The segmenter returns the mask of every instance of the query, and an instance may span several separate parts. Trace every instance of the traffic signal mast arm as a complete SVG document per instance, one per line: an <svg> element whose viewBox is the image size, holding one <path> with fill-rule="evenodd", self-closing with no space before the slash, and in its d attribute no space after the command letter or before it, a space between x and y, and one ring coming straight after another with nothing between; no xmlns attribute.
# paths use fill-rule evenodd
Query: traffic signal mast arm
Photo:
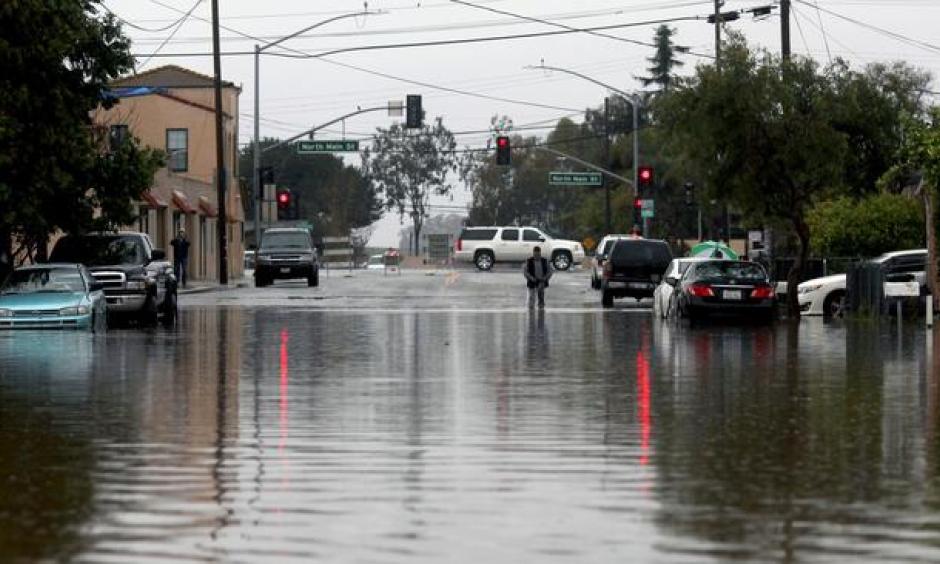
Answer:
<svg viewBox="0 0 940 564"><path fill-rule="evenodd" d="M286 144L293 142L302 137L313 133L319 130L354 116L370 112L383 111L387 111L389 106L385 106L368 108L355 111L314 127L277 143L262 148L262 152L266 152Z"/></svg>
<svg viewBox="0 0 940 564"><path fill-rule="evenodd" d="M634 184L633 180L628 179L613 172L607 169L583 160L573 156L551 148L537 145L533 147L571 160L586 167L600 172L608 176L625 183L632 187Z"/></svg>

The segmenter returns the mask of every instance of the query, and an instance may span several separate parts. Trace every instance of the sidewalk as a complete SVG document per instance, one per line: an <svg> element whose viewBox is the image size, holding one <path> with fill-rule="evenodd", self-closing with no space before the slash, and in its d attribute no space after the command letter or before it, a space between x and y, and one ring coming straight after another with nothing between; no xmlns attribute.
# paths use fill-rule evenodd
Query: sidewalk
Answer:
<svg viewBox="0 0 940 564"><path fill-rule="evenodd" d="M236 281L230 281L228 285L224 286L217 283L206 281L199 281L189 284L185 288L181 287L177 290L178 295L182 295L195 294L216 291L223 291L246 287L250 286L251 280L248 278L244 278Z"/></svg>

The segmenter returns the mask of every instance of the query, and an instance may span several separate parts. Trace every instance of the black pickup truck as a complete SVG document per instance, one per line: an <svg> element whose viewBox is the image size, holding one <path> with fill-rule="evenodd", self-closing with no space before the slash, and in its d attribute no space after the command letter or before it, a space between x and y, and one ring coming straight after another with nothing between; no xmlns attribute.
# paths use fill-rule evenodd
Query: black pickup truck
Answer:
<svg viewBox="0 0 940 564"><path fill-rule="evenodd" d="M166 259L165 252L154 247L148 235L136 232L118 232L114 233L96 233L80 236L64 236L57 241L50 257L51 262L71 262L84 264L90 271L93 277L103 285L109 317L124 316L136 318L140 323L150 325L157 323L161 316L166 325L174 323L177 313L177 283L172 266Z"/></svg>

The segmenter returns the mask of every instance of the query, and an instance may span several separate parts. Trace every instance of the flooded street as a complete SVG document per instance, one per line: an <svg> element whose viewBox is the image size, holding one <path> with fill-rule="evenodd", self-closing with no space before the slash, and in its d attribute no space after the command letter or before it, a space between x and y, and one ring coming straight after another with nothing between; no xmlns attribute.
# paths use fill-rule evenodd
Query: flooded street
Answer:
<svg viewBox="0 0 940 564"><path fill-rule="evenodd" d="M726 323L693 328L653 320L648 308L624 303L605 312L582 272L554 281L544 313L519 308L517 275L430 277L424 284L435 291L379 308L382 290L402 297L394 279L366 296L355 294L355 282L334 277L325 290L277 286L264 295L252 289L187 296L176 329L114 330L105 335L24 332L0 334L0 547L4 561L48 559L88 562L204 561L455 562L873 561L940 561L940 342L911 322L899 332L893 323L825 323L817 319L768 327ZM348 297L329 298L341 284Z"/></svg>

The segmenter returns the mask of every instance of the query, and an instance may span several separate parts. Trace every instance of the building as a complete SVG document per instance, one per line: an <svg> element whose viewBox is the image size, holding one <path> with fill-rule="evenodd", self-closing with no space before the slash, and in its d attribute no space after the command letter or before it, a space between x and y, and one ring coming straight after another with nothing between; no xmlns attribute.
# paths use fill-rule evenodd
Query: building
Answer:
<svg viewBox="0 0 940 564"><path fill-rule="evenodd" d="M218 208L216 185L216 156L213 78L172 64L114 81L110 93L120 101L109 110L98 109L92 117L96 127L107 130L110 140L120 140L129 135L138 138L142 145L164 150L167 156L167 166L156 173L153 186L136 205L139 215L137 225L127 227L150 234L157 248L165 249L171 258L170 241L182 227L190 240L189 277L193 280L218 280L218 256L217 233ZM239 96L242 90L230 82L223 82L222 91L224 149L227 195L226 203L229 277L235 279L243 277L244 223L245 214L238 184L238 158Z"/></svg>

